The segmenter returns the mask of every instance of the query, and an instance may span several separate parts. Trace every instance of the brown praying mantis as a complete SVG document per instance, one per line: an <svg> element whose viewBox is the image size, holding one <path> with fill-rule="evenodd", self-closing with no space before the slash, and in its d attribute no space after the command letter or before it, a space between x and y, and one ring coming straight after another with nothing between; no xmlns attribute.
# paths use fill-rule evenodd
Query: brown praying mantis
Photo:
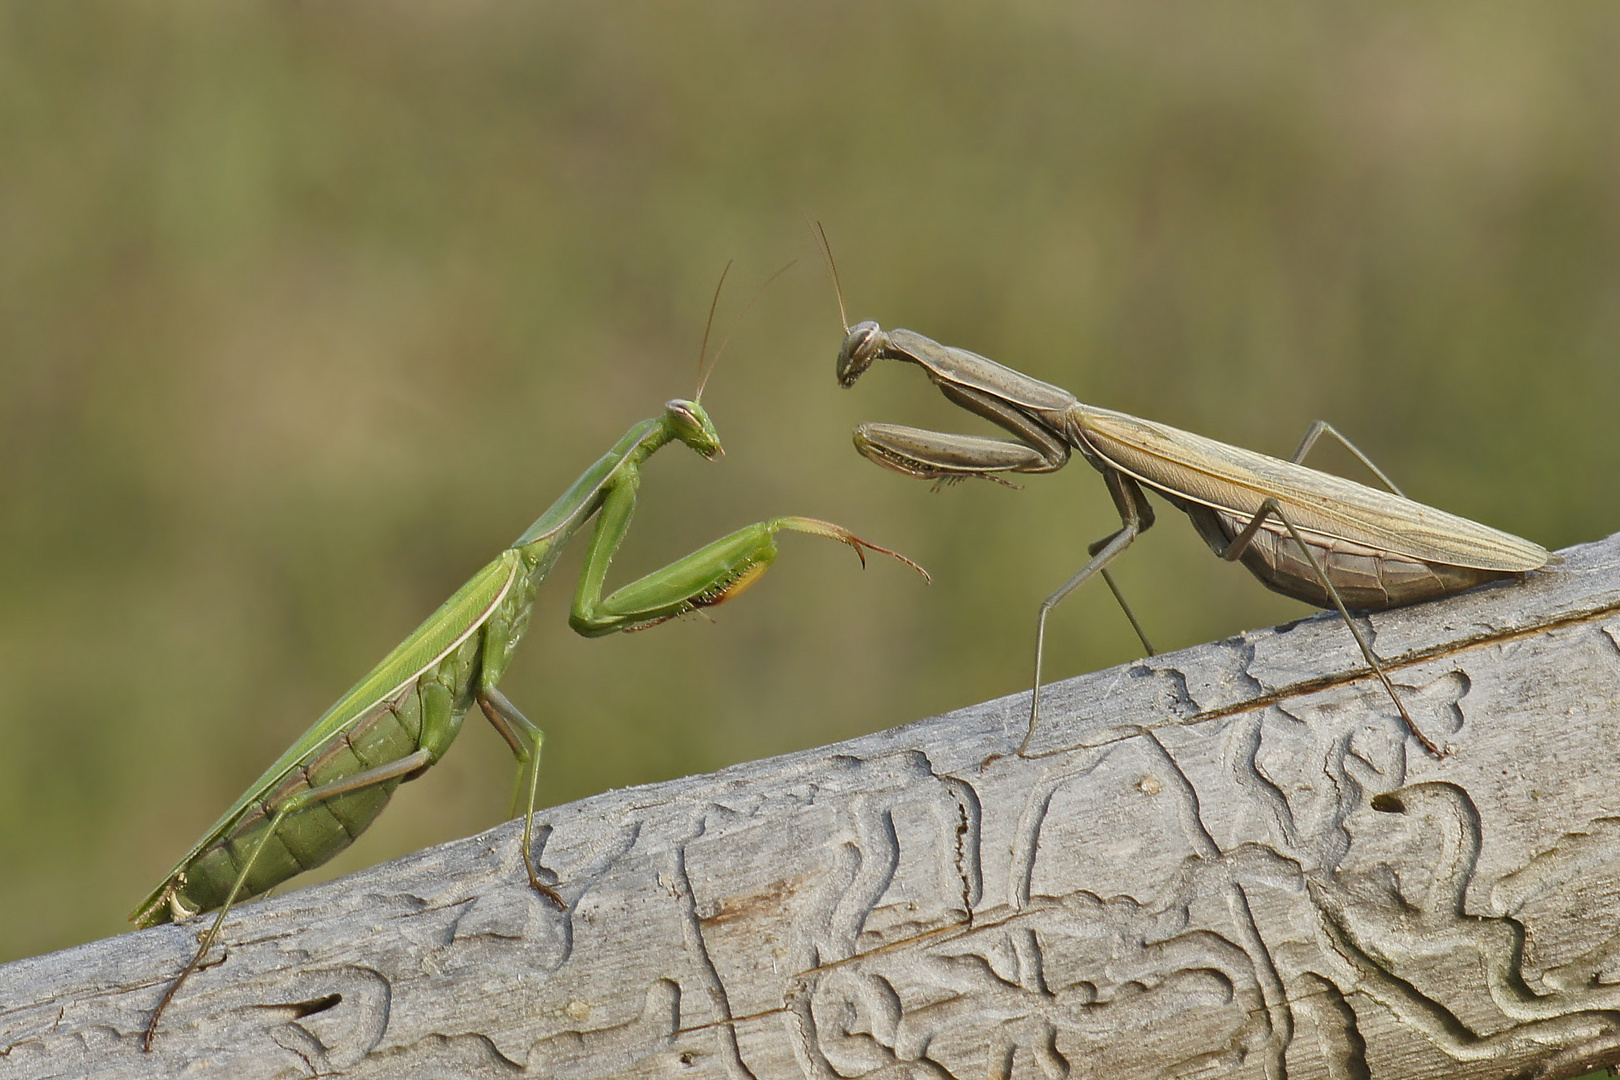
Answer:
<svg viewBox="0 0 1620 1080"><path fill-rule="evenodd" d="M1155 521L1145 491L1152 491L1188 515L1198 534L1221 559L1242 562L1266 587L1318 607L1336 609L1416 740L1437 757L1441 750L1418 726L1349 611L1391 608L1447 596L1489 581L1519 576L1561 560L1532 542L1409 499L1351 442L1323 420L1313 423L1291 459L1285 461L1147 420L1081 403L1073 394L967 350L946 346L907 329L884 330L873 320L850 326L844 317L846 335L837 359L837 382L847 389L876 359L896 360L919 365L947 399L1013 433L1018 442L877 423L856 426L854 444L869 460L906 475L938 481L1060 470L1076 451L1101 474L1121 519L1121 528L1089 546L1091 560L1041 603L1038 614L1029 726L1018 752L1024 756L1038 723L1045 633L1049 611L1090 578L1101 573L1150 655L1154 650L1106 567ZM1390 490L1382 491L1300 464L1323 433L1339 438Z"/></svg>

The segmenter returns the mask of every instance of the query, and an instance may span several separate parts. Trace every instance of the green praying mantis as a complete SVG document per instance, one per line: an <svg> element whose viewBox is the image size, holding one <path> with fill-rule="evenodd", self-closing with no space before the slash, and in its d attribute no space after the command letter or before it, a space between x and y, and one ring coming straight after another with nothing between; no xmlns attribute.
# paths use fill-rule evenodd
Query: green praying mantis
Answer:
<svg viewBox="0 0 1620 1080"><path fill-rule="evenodd" d="M1059 470L1076 451L1101 473L1121 520L1121 528L1090 545L1091 560L1042 602L1038 614L1029 726L1017 753L1024 756L1038 723L1046 624L1050 610L1091 577L1101 573L1150 655L1155 651L1106 567L1155 521L1144 488L1186 513L1200 536L1221 559L1242 562L1267 588L1319 607L1336 609L1413 735L1429 753L1442 757L1440 749L1417 725L1349 611L1388 609L1457 593L1489 581L1523 575L1561 560L1533 542L1408 499L1360 450L1324 421L1314 422L1291 459L1284 461L1164 425L1082 403L1072 393L965 350L946 346L907 329L884 330L873 320L849 326L838 286L845 338L837 359L837 381L847 389L879 358L919 365L947 399L1013 433L1018 442L875 423L858 425L854 445L869 460L903 474L939 482L971 477L998 479L1003 472L1038 473ZM1382 491L1306 467L1300 462L1323 432L1342 441L1390 490ZM821 242L837 287L837 276L823 232Z"/></svg>
<svg viewBox="0 0 1620 1080"><path fill-rule="evenodd" d="M532 837L542 733L497 687L528 624L536 594L566 545L593 516L597 519L573 600L570 626L586 638L640 630L734 598L759 578L778 556L773 535L785 530L832 538L853 548L864 566L866 550L892 556L928 577L920 566L835 524L804 517L777 517L738 530L602 598L609 564L631 524L643 465L664 446L679 442L709 461L722 456L721 438L700 402L706 375L692 400L670 400L660 415L634 425L513 543L479 571L316 721L213 825L130 916L142 928L219 909L190 961L168 986L145 1029L143 1049L150 1051L161 1014L210 949L233 905L327 861L350 844L377 816L400 783L420 776L445 754L474 703L509 746L528 778L521 851L531 887L561 910L567 906L556 890L541 880L533 860Z"/></svg>

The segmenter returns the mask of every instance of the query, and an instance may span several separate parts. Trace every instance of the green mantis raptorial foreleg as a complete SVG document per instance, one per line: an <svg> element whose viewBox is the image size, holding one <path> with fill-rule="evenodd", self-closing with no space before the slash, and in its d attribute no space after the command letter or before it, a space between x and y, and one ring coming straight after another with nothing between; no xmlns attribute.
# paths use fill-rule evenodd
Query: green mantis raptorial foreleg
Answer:
<svg viewBox="0 0 1620 1080"><path fill-rule="evenodd" d="M1050 472L1062 467L1076 450L1101 473L1122 520L1120 529L1091 546L1092 560L1040 605L1029 728L1018 752L1025 753L1038 721L1046 620L1050 609L1099 572L1120 597L1105 568L1154 520L1144 487L1187 513L1199 535L1224 560L1239 561L1270 589L1320 607L1336 609L1413 735L1432 754L1441 751L1421 732L1349 611L1384 609L1449 595L1488 581L1522 575L1559 560L1537 544L1408 499L1334 429L1318 420L1288 462L1146 420L1082 403L1069 392L962 349L945 346L904 328L885 332L870 320L849 327L837 361L838 382L848 388L878 358L917 364L949 400L1011 432L1020 442L934 432L889 424L862 424L853 433L859 452L889 469L936 482L1008 472ZM1381 491L1306 467L1299 462L1324 431L1340 439L1391 488ZM1153 650L1127 605L1126 610L1149 652Z"/></svg>
<svg viewBox="0 0 1620 1080"><path fill-rule="evenodd" d="M213 826L130 917L142 928L219 909L190 962L164 993L146 1031L144 1045L149 1050L159 1017L187 975L199 965L236 900L253 896L330 859L371 823L397 787L436 763L454 740L466 712L475 702L529 772L521 852L532 888L561 909L567 904L539 875L532 857L532 822L536 798L541 732L496 688L527 625L537 590L569 540L595 515L596 523L574 599L570 625L585 637L640 630L734 597L758 579L778 555L773 536L782 529L827 537L852 546L864 565L866 549L893 556L923 572L911 561L831 523L803 517L777 517L739 530L602 598L607 569L631 523L643 464L663 446L678 441L709 460L722 455L720 437L697 400L670 400L659 417L636 424L515 542L484 567L322 716Z"/></svg>

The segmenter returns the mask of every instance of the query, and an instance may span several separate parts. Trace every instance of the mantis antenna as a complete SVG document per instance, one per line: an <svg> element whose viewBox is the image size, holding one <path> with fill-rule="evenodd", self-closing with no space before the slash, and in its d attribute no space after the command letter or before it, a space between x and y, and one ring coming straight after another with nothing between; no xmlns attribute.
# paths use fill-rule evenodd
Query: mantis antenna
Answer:
<svg viewBox="0 0 1620 1080"><path fill-rule="evenodd" d="M850 329L847 319L847 315L839 277L824 227L820 221L810 222L807 216L806 220L812 227L813 234L819 239L819 248L827 264L834 283L840 314L840 321L847 335Z"/></svg>
<svg viewBox="0 0 1620 1080"><path fill-rule="evenodd" d="M693 400L700 400L708 379L719 359L718 351L713 365L705 373L705 358L707 354L707 346L723 285L734 260L728 260L722 270L711 302L711 306L706 323L699 356L698 369L699 380Z"/></svg>
<svg viewBox="0 0 1620 1080"><path fill-rule="evenodd" d="M718 349L706 372L703 369L703 353L700 351L700 380L694 397L694 401L700 401L708 380L717 366L735 332L767 287L796 263L796 258L780 268L762 283L734 321L730 330ZM720 289L732 264L729 260L717 286L703 340L703 351L705 351L720 293Z"/></svg>

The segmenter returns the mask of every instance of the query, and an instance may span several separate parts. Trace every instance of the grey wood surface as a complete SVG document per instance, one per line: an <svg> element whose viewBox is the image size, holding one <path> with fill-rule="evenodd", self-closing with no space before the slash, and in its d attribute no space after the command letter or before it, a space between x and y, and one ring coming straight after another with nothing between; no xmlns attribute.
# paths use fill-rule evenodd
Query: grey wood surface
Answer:
<svg viewBox="0 0 1620 1080"><path fill-rule="evenodd" d="M836 1077L1501 1077L1575 1075L1620 1053L1620 537L1568 550L1562 567L1440 602L1374 615L1363 621L1419 723L1451 753L1435 760L1410 738L1336 615L1324 615L1053 684L1027 760L1015 756L1028 696L998 700L829 747L543 810L539 857L570 906L560 913L525 885L515 823L306 890L242 906L226 924L227 958L192 977L167 1013L153 1055L137 1050L149 1009L194 946L197 923L147 930L0 967L0 1078L186 1076L831 1078Z"/></svg>

